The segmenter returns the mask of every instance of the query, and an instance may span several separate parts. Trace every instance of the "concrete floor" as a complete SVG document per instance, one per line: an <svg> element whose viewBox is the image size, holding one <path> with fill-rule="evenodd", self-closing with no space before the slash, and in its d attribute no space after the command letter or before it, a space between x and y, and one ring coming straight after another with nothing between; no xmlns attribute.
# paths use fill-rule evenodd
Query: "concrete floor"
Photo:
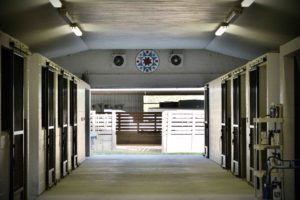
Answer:
<svg viewBox="0 0 300 200"><path fill-rule="evenodd" d="M254 199L254 192L252 187L248 185L245 181L234 177L230 172L223 170L215 163L198 155L102 155L89 158L76 170L67 177L62 180L54 187L40 196L39 200L81 200L85 199L96 200L136 200L140 199L147 200L221 200Z"/></svg>

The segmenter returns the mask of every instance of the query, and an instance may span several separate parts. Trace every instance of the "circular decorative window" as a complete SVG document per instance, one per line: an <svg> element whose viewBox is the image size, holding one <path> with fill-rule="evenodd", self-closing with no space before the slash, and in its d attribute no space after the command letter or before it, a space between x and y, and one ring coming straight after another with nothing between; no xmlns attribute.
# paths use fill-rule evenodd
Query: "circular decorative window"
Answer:
<svg viewBox="0 0 300 200"><path fill-rule="evenodd" d="M143 50L139 52L136 57L136 65L137 69L145 73L149 73L153 72L158 68L159 64L159 58L157 54L154 50Z"/></svg>

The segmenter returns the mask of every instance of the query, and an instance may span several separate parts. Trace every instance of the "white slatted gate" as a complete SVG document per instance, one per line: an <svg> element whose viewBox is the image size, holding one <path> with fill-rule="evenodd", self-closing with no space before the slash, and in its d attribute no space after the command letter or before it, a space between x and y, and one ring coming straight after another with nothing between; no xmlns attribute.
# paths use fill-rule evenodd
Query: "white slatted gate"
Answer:
<svg viewBox="0 0 300 200"><path fill-rule="evenodd" d="M178 110L176 111L164 111L162 114L162 153L204 153L204 110ZM113 151L116 147L116 114L115 112L104 114L98 114L97 115L95 111L91 111L91 151L94 152Z"/></svg>
<svg viewBox="0 0 300 200"><path fill-rule="evenodd" d="M177 110L179 111L164 111L162 115L162 153L177 153L181 152L188 153L204 153L204 111L202 110L197 111L191 110L181 110L183 111Z"/></svg>
<svg viewBox="0 0 300 200"><path fill-rule="evenodd" d="M90 129L91 137L91 150L92 152L96 152L111 151L115 149L116 145L116 138L115 117L115 112L102 114L96 114L96 112L95 111L91 111L91 115L90 119L91 121L90 125L91 125Z"/></svg>

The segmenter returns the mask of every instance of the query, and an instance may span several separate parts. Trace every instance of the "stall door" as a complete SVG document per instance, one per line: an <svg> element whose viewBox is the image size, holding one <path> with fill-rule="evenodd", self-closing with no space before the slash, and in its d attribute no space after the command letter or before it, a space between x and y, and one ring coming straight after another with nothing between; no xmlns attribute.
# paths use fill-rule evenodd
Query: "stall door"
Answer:
<svg viewBox="0 0 300 200"><path fill-rule="evenodd" d="M237 77L233 79L233 135L232 133L233 138L232 142L233 152L233 165L232 172L237 176L239 176L240 172L240 105L240 76L237 76Z"/></svg>
<svg viewBox="0 0 300 200"><path fill-rule="evenodd" d="M299 92L300 82L299 78L300 76L300 53L297 53L295 57L295 62L294 77L294 81L295 103L295 134L294 132L295 138L295 158L296 160L300 160L300 137L299 133L300 127L300 102L299 104L300 98L300 90ZM300 169L298 168L299 169L295 169L295 199L299 199L300 197L300 189L299 191L300 185ZM297 164L298 166L300 163L299 161Z"/></svg>
<svg viewBox="0 0 300 200"><path fill-rule="evenodd" d="M64 77L63 73L61 73L63 74L58 76L58 113L59 111L58 120L59 126L61 129L61 147L60 145L61 153L61 158L60 162L61 176L62 177L66 176L68 172L68 81L67 77Z"/></svg>
<svg viewBox="0 0 300 200"><path fill-rule="evenodd" d="M54 73L55 72L51 71L50 67L43 67L42 70L42 125L45 131L46 158L46 188L50 188L55 182L55 137L54 114Z"/></svg>
<svg viewBox="0 0 300 200"><path fill-rule="evenodd" d="M233 153L233 162L232 171L236 176L243 177L244 179L246 172L246 104L245 97L246 99L245 92L245 75L244 74L240 75L239 75L233 79L233 131L232 135L233 139L232 141Z"/></svg>
<svg viewBox="0 0 300 200"><path fill-rule="evenodd" d="M85 127L86 139L85 137L86 141L86 156L90 156L90 90L87 90L86 88L85 93Z"/></svg>
<svg viewBox="0 0 300 200"><path fill-rule="evenodd" d="M208 158L209 158L209 89L208 84L205 88L204 94L205 98L205 119L204 123L205 127L205 157Z"/></svg>
<svg viewBox="0 0 300 200"><path fill-rule="evenodd" d="M12 50L2 47L1 50L1 57L2 67L1 71L2 81L1 85L2 85L1 91L2 111L1 115L2 121L2 131L9 133L9 179L9 199L16 200L20 200L25 198L25 188L24 186L26 173L25 168L26 155L25 152L25 142L24 115L24 68L24 59L22 56L18 55Z"/></svg>
<svg viewBox="0 0 300 200"><path fill-rule="evenodd" d="M248 146L249 150L249 161L250 165L249 172L249 177L248 181L252 184L254 184L254 161L255 157L254 156L255 152L254 147L255 142L257 133L257 130L255 126L254 119L258 117L259 115L259 68L254 68L250 73L249 81L250 87L250 124L249 129L250 127L249 136L249 142Z"/></svg>
<svg viewBox="0 0 300 200"><path fill-rule="evenodd" d="M221 165L222 167L227 169L231 169L231 137L230 128L231 124L230 111L230 98L229 85L228 81L224 81L221 86L221 93L222 109L221 113L222 113L221 133Z"/></svg>
<svg viewBox="0 0 300 200"><path fill-rule="evenodd" d="M72 81L70 81L70 123L72 127L72 169L75 169L78 165L77 145L77 85L74 80Z"/></svg>

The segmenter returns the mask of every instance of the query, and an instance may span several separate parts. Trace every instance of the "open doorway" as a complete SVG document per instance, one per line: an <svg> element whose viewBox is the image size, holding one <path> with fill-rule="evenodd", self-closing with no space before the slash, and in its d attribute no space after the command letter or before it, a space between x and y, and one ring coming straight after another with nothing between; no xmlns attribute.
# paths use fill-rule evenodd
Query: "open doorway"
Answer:
<svg viewBox="0 0 300 200"><path fill-rule="evenodd" d="M91 92L92 107L91 120L91 154L116 153L128 153L155 154L164 152L167 153L204 153L204 94L202 89L196 92L190 93L163 92L165 93L149 92L118 92L114 93L110 92Z"/></svg>

